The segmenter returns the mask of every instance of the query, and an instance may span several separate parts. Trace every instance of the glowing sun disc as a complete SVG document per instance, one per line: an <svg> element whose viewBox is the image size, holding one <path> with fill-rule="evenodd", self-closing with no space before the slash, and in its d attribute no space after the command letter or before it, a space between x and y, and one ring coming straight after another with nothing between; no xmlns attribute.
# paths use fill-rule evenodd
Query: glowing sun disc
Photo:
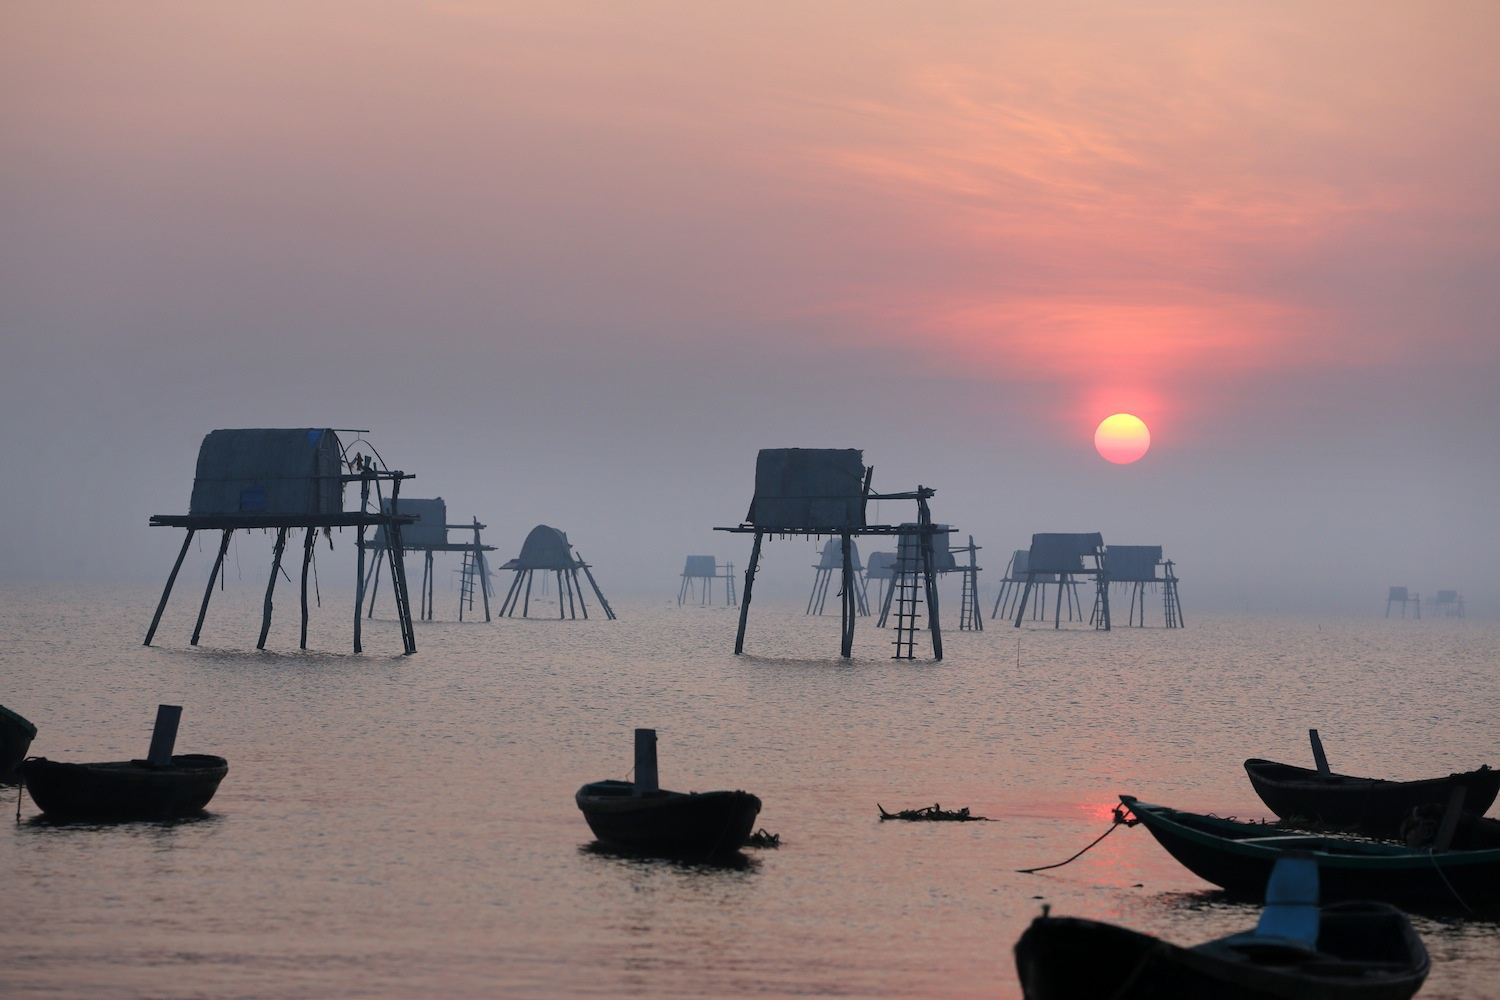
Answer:
<svg viewBox="0 0 1500 1000"><path fill-rule="evenodd" d="M1128 464L1136 461L1146 454L1151 444L1150 432L1145 423L1133 414L1118 413L1105 418L1097 427L1094 438L1095 447L1101 456L1112 463Z"/></svg>

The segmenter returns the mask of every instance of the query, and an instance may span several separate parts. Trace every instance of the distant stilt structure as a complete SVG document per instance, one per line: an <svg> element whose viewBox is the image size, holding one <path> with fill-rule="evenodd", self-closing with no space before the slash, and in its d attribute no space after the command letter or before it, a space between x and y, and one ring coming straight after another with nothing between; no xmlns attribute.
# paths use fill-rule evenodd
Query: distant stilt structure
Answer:
<svg viewBox="0 0 1500 1000"><path fill-rule="evenodd" d="M895 577L895 565L897 556L895 552L878 551L870 553L866 562L866 581L880 581L879 596L876 603L883 609L888 605L890 586Z"/></svg>
<svg viewBox="0 0 1500 1000"><path fill-rule="evenodd" d="M835 572L842 572L843 555L840 540L829 538L821 551L819 562L814 565L815 574L812 592L808 602L806 614L822 616L830 583ZM864 568L860 561L857 543L850 541L850 548L854 580L853 584L857 615L868 616L867 585Z"/></svg>
<svg viewBox="0 0 1500 1000"><path fill-rule="evenodd" d="M1016 610L1020 598L1029 580L1034 586L1036 599L1031 602L1033 620L1044 620L1047 615L1047 585L1057 585L1056 597L1060 613L1061 605L1066 602L1069 622L1082 617L1082 607L1076 580L1070 578L1065 582L1055 573L1029 574L1029 550L1019 549L1014 551L1000 584L991 618L1003 617L1009 619Z"/></svg>
<svg viewBox="0 0 1500 1000"><path fill-rule="evenodd" d="M914 641L923 605L935 660L943 659L934 566L934 535L948 531L932 523L928 501L936 491L919 485L915 491L891 494L875 494L870 487L874 469L864 467L862 452L856 449L763 449L758 453L754 496L746 521L737 526L714 529L754 535L734 652L742 655L754 580L766 534L837 538L841 576L841 656L851 658L855 619L858 614L853 538L865 535L911 535L916 541L921 579L900 590L895 658L914 658ZM911 526L867 524L865 507L870 500L915 500L919 519Z"/></svg>
<svg viewBox="0 0 1500 1000"><path fill-rule="evenodd" d="M724 593L726 607L733 606L737 603L735 592L732 563L718 564L714 556L691 555L687 557L678 598L679 607L689 597L694 585L699 586L700 606L708 606L713 604L713 583L720 578L725 581Z"/></svg>
<svg viewBox="0 0 1500 1000"><path fill-rule="evenodd" d="M1433 605L1433 610L1440 617L1449 617L1464 618L1464 602L1462 596L1455 590L1438 590Z"/></svg>
<svg viewBox="0 0 1500 1000"><path fill-rule="evenodd" d="M1095 580L1095 604L1090 620L1097 630L1111 630L1108 587L1109 577L1105 562L1105 551L1101 533L1064 534L1060 533L1033 534L1031 547L1028 552L1026 579L1018 604L1014 625L1020 627L1029 597L1039 575L1056 574L1060 590L1053 627L1060 628L1062 596L1076 576L1092 576Z"/></svg>
<svg viewBox="0 0 1500 1000"><path fill-rule="evenodd" d="M1419 620L1421 616L1421 604L1419 595L1409 592L1408 588L1403 586L1390 586L1385 617L1389 619L1393 603L1401 603L1401 618L1406 618L1406 610L1409 603L1414 605L1415 612L1414 617Z"/></svg>
<svg viewBox="0 0 1500 1000"><path fill-rule="evenodd" d="M922 536L915 521L900 524L903 533L898 536L897 549L892 566L893 578L891 587L887 589L876 627L885 627L893 604L900 606L903 593L913 590L921 580L924 565L921 544ZM935 575L954 571L958 568L953 549L947 543L947 533L953 530L947 525L939 524L933 526L940 537L932 543L931 572Z"/></svg>
<svg viewBox="0 0 1500 1000"><path fill-rule="evenodd" d="M490 574L485 554L496 549L481 543L480 532L487 526L474 519L470 525L446 524L447 513L445 500L439 498L402 500L402 512L415 515L418 520L403 532L401 556L414 552L423 554L423 574L420 589L419 615L422 620L432 620L434 615L434 552L457 552L462 554L458 619L463 622L466 611L473 612L476 592L480 593L485 621L490 621ZM379 589L381 558L390 544L385 532L379 532L374 543L376 556L365 583L369 596L367 616L373 618ZM472 532L472 540L449 542L448 530ZM383 509L389 509L389 499L382 503Z"/></svg>
<svg viewBox="0 0 1500 1000"><path fill-rule="evenodd" d="M513 570L515 575L499 614L512 617L519 603L522 617L528 617L533 574L538 570L555 572L558 586L559 618L577 618L580 609L585 620L589 617L578 573L583 572L608 619L612 620L616 617L593 577L590 566L573 553L573 548L562 531L545 525L538 525L529 534L518 557L500 568Z"/></svg>
<svg viewBox="0 0 1500 1000"><path fill-rule="evenodd" d="M309 611L307 585L317 531L322 528L331 548L332 527L358 528L353 650L361 653L360 613L363 602L367 528L378 528L393 540L392 552L400 550L401 531L416 519L402 510L398 499L401 482L413 476L386 468L378 458L355 450L361 439L342 447L336 431L324 428L299 429L223 429L210 432L200 446L189 515L152 515L150 525L187 528L188 533L170 575L143 643L151 645L193 536L199 530L218 530L222 532L217 557L204 593L190 644L197 646L215 581L219 578L233 533L241 529L276 530L272 567L263 602L262 625L256 649L263 649L269 636L274 590L290 531L305 528L301 580L301 648L306 649ZM414 653L416 646L402 561L391 557L392 578L405 653ZM361 485L360 507L355 511L343 511L343 487L356 481ZM389 504L383 503L379 493L386 483L390 488Z"/></svg>
<svg viewBox="0 0 1500 1000"><path fill-rule="evenodd" d="M1184 624L1178 595L1174 564L1169 560L1162 560L1162 546L1124 546L1112 544L1106 547L1105 555L1109 584L1128 587L1130 595L1129 625L1145 626L1145 598L1148 587L1153 591L1160 585L1163 596L1165 628L1177 628ZM1156 574L1159 566L1162 571L1161 577Z"/></svg>
<svg viewBox="0 0 1500 1000"><path fill-rule="evenodd" d="M968 545L960 549L952 550L955 555L959 552L967 552L968 562L957 570L962 574L960 613L960 631L970 630L975 631L983 631L983 620L979 608L977 592L977 576L980 569L977 565L977 552L980 548L975 543L972 535L968 535Z"/></svg>

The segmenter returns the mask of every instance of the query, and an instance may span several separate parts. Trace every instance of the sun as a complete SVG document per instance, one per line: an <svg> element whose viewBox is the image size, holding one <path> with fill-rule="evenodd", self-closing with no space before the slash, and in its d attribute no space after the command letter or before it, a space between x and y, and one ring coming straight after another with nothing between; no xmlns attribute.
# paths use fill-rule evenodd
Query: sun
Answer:
<svg viewBox="0 0 1500 1000"><path fill-rule="evenodd" d="M1150 430L1142 420L1132 414L1118 413L1105 418L1098 426L1094 436L1095 446L1101 456L1112 463L1125 464L1133 463L1145 455L1151 444Z"/></svg>

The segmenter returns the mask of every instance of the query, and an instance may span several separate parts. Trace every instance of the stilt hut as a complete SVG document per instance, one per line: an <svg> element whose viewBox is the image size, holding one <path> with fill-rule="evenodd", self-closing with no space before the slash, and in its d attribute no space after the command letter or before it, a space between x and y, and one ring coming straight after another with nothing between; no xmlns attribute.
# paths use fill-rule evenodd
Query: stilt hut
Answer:
<svg viewBox="0 0 1500 1000"><path fill-rule="evenodd" d="M678 606L682 605L695 585L699 588L700 606L707 606L713 603L712 593L715 581L724 579L725 602L726 608L737 604L733 579L733 567L731 563L719 564L714 556L710 555L687 555L678 597Z"/></svg>
<svg viewBox="0 0 1500 1000"><path fill-rule="evenodd" d="M1164 623L1166 628L1176 628L1184 625L1178 594L1178 583L1173 562L1162 558L1162 546L1125 546L1112 544L1106 547L1105 558L1109 584L1128 588L1130 595L1129 625L1145 626L1145 598L1148 589L1155 591L1159 588L1163 596Z"/></svg>
<svg viewBox="0 0 1500 1000"><path fill-rule="evenodd" d="M1388 599L1385 617L1389 618L1393 604L1399 603L1401 607L1401 618L1405 618L1408 603L1414 605L1415 612L1414 617L1419 620L1421 616L1421 604L1420 595L1412 592L1405 586L1390 586L1388 594Z"/></svg>
<svg viewBox="0 0 1500 1000"><path fill-rule="evenodd" d="M589 617L578 573L582 570L608 619L612 620L616 617L593 577L589 565L573 553L573 548L562 531L546 525L538 525L529 534L518 557L507 562L500 568L514 571L513 581L500 611L500 616L513 616L519 603L522 617L529 617L529 608L534 574L538 571L555 573L558 588L559 618L577 618L580 610L584 619Z"/></svg>
<svg viewBox="0 0 1500 1000"><path fill-rule="evenodd" d="M870 553L867 560L865 573L867 581L876 580L880 581L880 590L877 604L883 609L888 607L890 586L895 577L896 552L878 551Z"/></svg>
<svg viewBox="0 0 1500 1000"><path fill-rule="evenodd" d="M754 495L746 520L737 526L714 529L754 535L746 578L734 653L742 654L750 604L763 541L766 535L813 537L834 536L839 542L841 581L841 656L851 657L857 606L853 538L868 535L911 535L916 538L921 568L919 587L914 582L898 594L895 658L913 659L915 633L920 630L919 618L924 608L935 660L943 659L935 576L935 535L947 532L932 523L928 501L936 491L919 485L915 491L881 495L870 491L874 468L865 468L860 449L789 449L761 449L757 458ZM914 527L868 524L865 509L870 500L915 500L919 512Z"/></svg>
<svg viewBox="0 0 1500 1000"><path fill-rule="evenodd" d="M393 541L390 553L400 551L401 530L416 519L402 511L398 500L401 481L412 478L355 449L358 438L346 449L332 428L223 429L210 432L201 444L188 515L152 515L150 525L187 528L187 535L168 579L144 642L150 646L192 539L198 530L220 530L220 548L202 600L190 644L198 644L209 601L235 531L257 529L275 532L272 566L263 604L262 626L256 649L263 649L269 632L274 588L290 531L305 528L301 582L301 648L307 648L308 578L318 529L356 527L358 556L353 649L362 652L360 624L368 529L384 530ZM392 557L391 567L405 654L415 652L415 640L403 567ZM343 505L345 485L360 483L359 509L346 512ZM382 506L380 493L389 486L389 506Z"/></svg>
<svg viewBox="0 0 1500 1000"><path fill-rule="evenodd" d="M442 497L428 499L403 499L400 503L402 511L416 517L416 521L404 530L401 541L402 555L417 553L423 557L423 573L420 588L419 616L423 620L432 620L434 616L434 553L460 553L458 619L463 622L466 612L473 614L476 594L480 596L485 621L490 621L490 573L485 553L495 551L495 547L481 544L481 531L487 526L474 519L467 525L447 523L447 507ZM388 534L382 529L375 538L375 559L366 580L366 589L369 594L367 617L373 617L378 596L382 556L390 545ZM451 542L448 531L468 532L471 537ZM389 511L391 500L385 499L382 508Z"/></svg>
<svg viewBox="0 0 1500 1000"><path fill-rule="evenodd" d="M1020 597L1029 579L1035 589L1036 599L1030 602L1033 620L1044 620L1046 615L1048 585L1058 585L1056 596L1060 608L1065 602L1069 621L1082 617L1081 602L1077 589L1077 581L1071 578L1064 585L1054 573L1029 574L1029 549L1015 549L1000 584L991 618L1004 617L1009 619L1016 609Z"/></svg>
<svg viewBox="0 0 1500 1000"><path fill-rule="evenodd" d="M1066 534L1062 533L1040 533L1033 535L1027 559L1026 576L1013 625L1020 627L1029 597L1039 577L1048 574L1055 574L1059 584L1059 597L1054 618L1054 628L1060 628L1062 596L1076 577L1093 577L1095 581L1095 604L1091 620L1097 630L1111 630L1109 605L1108 574L1105 562L1105 551L1101 533Z"/></svg>
<svg viewBox="0 0 1500 1000"><path fill-rule="evenodd" d="M813 587L806 611L808 615L823 615L828 588L835 572L842 572L843 555L839 539L829 538L820 552L819 560L813 567L815 571ZM857 544L851 540L850 550L854 580L857 615L869 616L865 570L861 562Z"/></svg>
<svg viewBox="0 0 1500 1000"><path fill-rule="evenodd" d="M1457 590L1438 590L1433 606L1436 614L1441 617L1449 617L1464 618L1464 600Z"/></svg>

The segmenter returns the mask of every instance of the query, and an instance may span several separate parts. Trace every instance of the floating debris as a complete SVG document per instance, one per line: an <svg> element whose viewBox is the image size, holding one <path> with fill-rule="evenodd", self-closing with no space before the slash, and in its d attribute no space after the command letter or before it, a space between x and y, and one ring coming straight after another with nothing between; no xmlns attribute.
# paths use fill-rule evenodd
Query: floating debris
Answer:
<svg viewBox="0 0 1500 1000"><path fill-rule="evenodd" d="M893 813L888 812L877 803L882 821L891 819L908 820L945 821L991 821L988 817L971 815L968 806L957 810L942 810L939 804L917 809L904 810Z"/></svg>
<svg viewBox="0 0 1500 1000"><path fill-rule="evenodd" d="M779 834L771 833L761 828L752 833L746 841L746 846L758 848L779 848L780 844Z"/></svg>

